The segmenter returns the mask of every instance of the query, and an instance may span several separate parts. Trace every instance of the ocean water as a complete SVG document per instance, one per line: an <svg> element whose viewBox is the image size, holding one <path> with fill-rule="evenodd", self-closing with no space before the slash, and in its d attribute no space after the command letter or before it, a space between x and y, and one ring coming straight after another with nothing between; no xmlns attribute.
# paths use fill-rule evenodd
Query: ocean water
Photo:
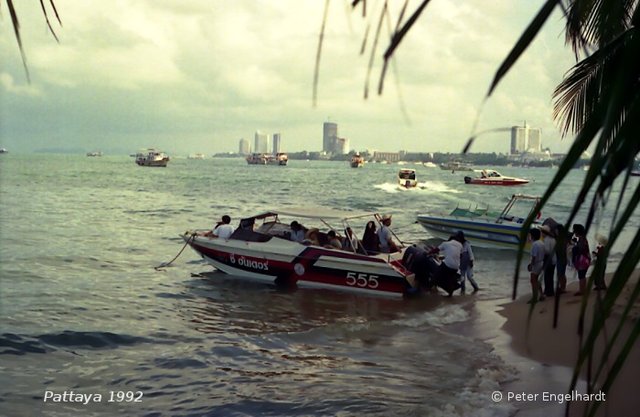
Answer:
<svg viewBox="0 0 640 417"><path fill-rule="evenodd" d="M518 411L511 405L491 402L490 393L523 376L473 324L480 323L487 333L500 331L483 317L483 308L510 299L515 252L476 249L476 278L482 289L477 295L446 297L430 295L403 301L318 290L282 290L263 284L241 282L212 270L188 247L169 268L153 268L172 259L184 245L178 235L188 229L210 227L224 213L236 220L270 208L288 206L323 207L393 213L393 228L404 242L430 240L429 234L414 222L417 213L449 211L457 205L477 205L500 211L513 192L541 194L556 171L549 169L501 168L502 173L534 180L524 188L464 186L463 174L415 165L421 187L404 191L394 184L399 165L367 164L361 169L351 169L346 162L291 161L287 167L249 166L241 159L172 160L167 168L137 167L128 156L32 155L4 154L0 158L0 416L362 416L510 416ZM575 170L543 214L563 221L570 209L584 172ZM638 214L629 224L629 235L640 226ZM92 395L86 405L70 394ZM622 251L616 249L608 261L614 266ZM601 227L606 228L611 214L603 213ZM519 290L528 291L524 273ZM626 234L615 248L624 248Z"/></svg>

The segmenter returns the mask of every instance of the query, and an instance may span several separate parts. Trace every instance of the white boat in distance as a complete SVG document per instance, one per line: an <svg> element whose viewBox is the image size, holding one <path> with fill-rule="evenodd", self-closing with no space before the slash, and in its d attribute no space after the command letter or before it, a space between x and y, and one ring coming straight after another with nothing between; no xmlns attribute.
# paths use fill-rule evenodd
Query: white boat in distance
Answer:
<svg viewBox="0 0 640 417"><path fill-rule="evenodd" d="M416 171L413 169L400 169L398 175L398 184L402 187L407 188L413 188L417 186L418 182L416 176Z"/></svg>
<svg viewBox="0 0 640 417"><path fill-rule="evenodd" d="M456 171L473 171L473 169L471 165L464 163L456 161L451 161L453 162L442 163L438 166L441 168L439 169L452 171L452 173Z"/></svg>
<svg viewBox="0 0 640 417"><path fill-rule="evenodd" d="M381 221L381 217L376 213L359 213L334 211L315 208L309 211L303 210L270 211L240 220L240 225L228 239L206 236L201 231L187 231L182 237L203 259L222 272L244 279L272 283L355 292L376 295L400 297L416 289L415 275L403 266L402 259L405 248L393 254L368 254L358 241L353 248L343 250L327 247L327 234L314 228L308 229L317 231L318 244L313 244L309 241L301 243L290 240L291 230L290 221L282 221L283 217L305 223L317 223L341 236L351 221L363 226L368 220Z"/></svg>
<svg viewBox="0 0 640 417"><path fill-rule="evenodd" d="M364 163L364 159L359 153L355 153L352 157L350 161L350 166L353 168L358 168L363 167Z"/></svg>
<svg viewBox="0 0 640 417"><path fill-rule="evenodd" d="M135 160L136 164L140 166L159 167L166 167L170 159L164 152L159 151L155 149L146 149L138 152L135 156Z"/></svg>
<svg viewBox="0 0 640 417"><path fill-rule="evenodd" d="M275 165L286 166L288 162L288 155L285 153L268 154L264 153L254 153L246 157L247 163L251 165Z"/></svg>
<svg viewBox="0 0 640 417"><path fill-rule="evenodd" d="M465 184L480 185L503 186L512 186L523 185L529 183L529 180L520 178L508 177L504 176L498 172L494 170L480 170L480 177L475 177L465 176L464 179Z"/></svg>
<svg viewBox="0 0 640 417"><path fill-rule="evenodd" d="M510 214L515 205L523 201L530 206L526 214L530 215L540 200L540 197L518 194L514 194L500 213L492 213L486 209L466 209L457 207L448 215L439 216L435 215L417 215L417 222L434 235L445 240L459 231L463 231L467 239L475 246L490 248L511 249L517 249L520 242L520 235L525 217L518 217ZM540 217L539 213L535 225Z"/></svg>

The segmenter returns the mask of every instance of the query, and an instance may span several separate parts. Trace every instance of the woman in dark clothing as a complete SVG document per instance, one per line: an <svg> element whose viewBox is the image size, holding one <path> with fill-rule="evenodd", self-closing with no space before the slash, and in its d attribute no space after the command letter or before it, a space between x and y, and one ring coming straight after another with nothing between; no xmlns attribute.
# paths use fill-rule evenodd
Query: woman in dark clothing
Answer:
<svg viewBox="0 0 640 417"><path fill-rule="evenodd" d="M586 231L583 225L574 223L573 228L574 237L572 239L574 243L572 251L572 262L578 274L579 284L579 291L574 295L581 295L585 292L586 286L586 274L591 262L589 245L586 236Z"/></svg>
<svg viewBox="0 0 640 417"><path fill-rule="evenodd" d="M368 254L372 254L377 253L380 251L379 247L379 243L378 236L376 232L376 227L374 221L369 221L366 225L364 233L362 240L362 245Z"/></svg>

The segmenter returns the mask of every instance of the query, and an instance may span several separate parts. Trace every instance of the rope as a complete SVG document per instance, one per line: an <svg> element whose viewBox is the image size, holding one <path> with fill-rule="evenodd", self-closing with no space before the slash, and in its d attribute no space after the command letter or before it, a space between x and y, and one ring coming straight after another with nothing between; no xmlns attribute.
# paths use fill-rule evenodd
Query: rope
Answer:
<svg viewBox="0 0 640 417"><path fill-rule="evenodd" d="M164 262L154 268L155 270L160 271L162 267L163 268L170 266L181 254L187 246L194 238L196 235L196 233L192 233L185 243L181 250L178 253L172 260L168 262Z"/></svg>

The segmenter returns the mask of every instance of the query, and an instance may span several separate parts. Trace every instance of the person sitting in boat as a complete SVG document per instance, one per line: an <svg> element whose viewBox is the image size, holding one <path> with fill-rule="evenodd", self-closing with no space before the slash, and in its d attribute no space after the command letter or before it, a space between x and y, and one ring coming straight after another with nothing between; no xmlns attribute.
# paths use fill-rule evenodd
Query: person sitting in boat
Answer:
<svg viewBox="0 0 640 417"><path fill-rule="evenodd" d="M290 226L291 230L290 235L290 240L293 241L301 243L303 242L305 238L305 234L304 229L300 223L295 220L291 222Z"/></svg>
<svg viewBox="0 0 640 417"><path fill-rule="evenodd" d="M234 231L234 227L230 225L231 219L229 215L223 215L220 221L216 225L210 233L206 235L220 238L227 239L231 236Z"/></svg>
<svg viewBox="0 0 640 417"><path fill-rule="evenodd" d="M362 240L362 245L367 254L374 254L380 252L380 248L378 236L376 232L376 226L374 221L369 221L366 225Z"/></svg>
<svg viewBox="0 0 640 417"><path fill-rule="evenodd" d="M379 241L380 252L385 253L391 253L398 252L399 250L392 237L391 231L388 229L391 224L391 215L383 215L381 222L381 226L377 233Z"/></svg>
<svg viewBox="0 0 640 417"><path fill-rule="evenodd" d="M327 234L328 241L326 245L325 246L326 248L337 249L342 249L342 242L334 230L330 230Z"/></svg>
<svg viewBox="0 0 640 417"><path fill-rule="evenodd" d="M357 252L360 250L360 246L358 242L357 238L350 227L345 227L345 237L342 244L342 249L349 252Z"/></svg>
<svg viewBox="0 0 640 417"><path fill-rule="evenodd" d="M487 178L487 172L486 170L482 170L481 173L481 178Z"/></svg>
<svg viewBox="0 0 640 417"><path fill-rule="evenodd" d="M303 242L302 243L306 245L314 245L318 246L320 245L319 238L319 229L315 228L311 228L313 229L309 229Z"/></svg>

